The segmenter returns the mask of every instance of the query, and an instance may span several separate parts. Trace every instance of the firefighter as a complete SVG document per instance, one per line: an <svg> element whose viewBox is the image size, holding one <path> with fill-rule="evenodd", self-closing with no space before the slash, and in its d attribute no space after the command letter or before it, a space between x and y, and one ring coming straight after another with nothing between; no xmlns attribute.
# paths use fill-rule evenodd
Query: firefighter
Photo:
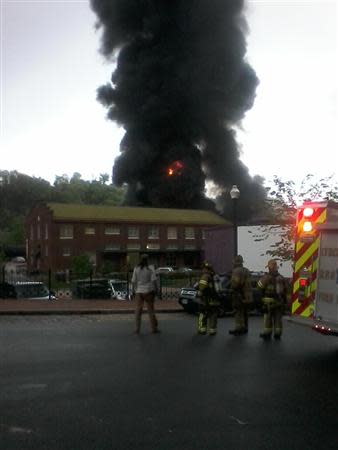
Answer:
<svg viewBox="0 0 338 450"><path fill-rule="evenodd" d="M235 328L229 331L229 334L236 336L242 335L248 333L248 311L250 303L252 303L252 294L251 277L250 272L247 268L243 267L243 258L241 255L237 255L234 259L233 264L233 270L231 275L230 284L232 302L232 306L234 310Z"/></svg>
<svg viewBox="0 0 338 450"><path fill-rule="evenodd" d="M267 340L271 338L272 332L274 333L274 338L277 340L281 338L282 332L282 318L284 309L286 304L287 294L287 285L286 280L283 276L279 274L276 260L272 259L267 264L268 271L258 282L257 286L261 290L264 316L263 330L260 335L260 337Z"/></svg>
<svg viewBox="0 0 338 450"><path fill-rule="evenodd" d="M220 303L216 291L214 281L214 276L215 274L211 264L207 262L203 263L202 275L198 284L198 295L200 300L199 305L198 328L198 334L204 334L215 335L217 331L217 322L218 308Z"/></svg>

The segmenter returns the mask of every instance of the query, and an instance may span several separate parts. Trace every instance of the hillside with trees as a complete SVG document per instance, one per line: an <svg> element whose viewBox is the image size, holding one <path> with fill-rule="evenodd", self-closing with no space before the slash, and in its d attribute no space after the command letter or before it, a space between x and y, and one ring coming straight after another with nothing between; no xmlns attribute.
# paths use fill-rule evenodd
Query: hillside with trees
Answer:
<svg viewBox="0 0 338 450"><path fill-rule="evenodd" d="M108 174L101 174L98 180L83 180L81 174L76 172L70 178L66 175L56 176L53 185L41 178L32 177L15 171L9 172L0 170L0 260L3 255L4 249L14 249L21 246L21 253L24 248L24 219L29 210L40 201L49 202L107 205L120 205L124 203L126 190L110 183L110 178ZM266 225L262 234L256 237L257 241L266 239L274 226L283 225L284 231L280 241L268 252L270 256L283 260L288 260L292 258L294 233L294 224L297 206L305 200L317 201L326 199L338 201L338 183L332 176L318 180L312 175L308 175L298 187L292 180L283 180L276 175L266 190L265 201L258 200L253 204L248 205L247 200L242 196L238 201L238 218L240 224L249 223L255 223L252 219L256 219L256 225L260 221L274 225ZM223 208L222 216L232 221L231 203L227 208ZM214 202L217 206L217 197Z"/></svg>
<svg viewBox="0 0 338 450"><path fill-rule="evenodd" d="M32 177L15 171L0 171L0 252L8 248L13 248L24 245L24 218L31 208L39 202L49 202L92 204L115 205L121 204L124 194L124 188L119 188L109 183L109 174L101 174L98 180L87 181L82 179L81 174L75 172L70 179L67 175L57 176L53 184L41 178Z"/></svg>

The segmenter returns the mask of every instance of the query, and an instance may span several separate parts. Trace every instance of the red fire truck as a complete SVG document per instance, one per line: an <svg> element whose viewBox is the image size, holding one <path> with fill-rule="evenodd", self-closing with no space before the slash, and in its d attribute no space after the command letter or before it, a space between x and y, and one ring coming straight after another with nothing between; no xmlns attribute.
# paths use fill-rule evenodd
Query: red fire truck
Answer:
<svg viewBox="0 0 338 450"><path fill-rule="evenodd" d="M293 273L293 283L291 312L293 317L299 317L311 322L314 329L324 334L338 335L338 203L327 201L323 202L306 202L297 210L295 250Z"/></svg>

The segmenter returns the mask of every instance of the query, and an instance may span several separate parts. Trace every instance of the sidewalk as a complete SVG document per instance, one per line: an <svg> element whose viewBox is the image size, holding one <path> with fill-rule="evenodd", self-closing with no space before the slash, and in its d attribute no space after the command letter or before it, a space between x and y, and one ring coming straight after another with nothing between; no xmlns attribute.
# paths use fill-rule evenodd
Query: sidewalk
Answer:
<svg viewBox="0 0 338 450"><path fill-rule="evenodd" d="M43 315L52 314L56 315L73 314L129 314L135 312L135 301L103 300L58 299L49 301L44 300L0 299L0 315ZM155 306L156 312L163 313L168 313L183 312L183 308L179 305L177 299L171 300L155 300Z"/></svg>

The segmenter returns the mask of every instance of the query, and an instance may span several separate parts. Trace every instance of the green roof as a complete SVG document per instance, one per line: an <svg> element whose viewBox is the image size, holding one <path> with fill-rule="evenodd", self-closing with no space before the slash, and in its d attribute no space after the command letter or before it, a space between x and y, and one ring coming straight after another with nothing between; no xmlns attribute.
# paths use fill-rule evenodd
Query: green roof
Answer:
<svg viewBox="0 0 338 450"><path fill-rule="evenodd" d="M54 203L47 203L48 208L53 212L54 219L58 220L81 221L96 221L152 223L199 225L224 225L230 225L230 223L212 211L200 210L138 207L110 206Z"/></svg>

